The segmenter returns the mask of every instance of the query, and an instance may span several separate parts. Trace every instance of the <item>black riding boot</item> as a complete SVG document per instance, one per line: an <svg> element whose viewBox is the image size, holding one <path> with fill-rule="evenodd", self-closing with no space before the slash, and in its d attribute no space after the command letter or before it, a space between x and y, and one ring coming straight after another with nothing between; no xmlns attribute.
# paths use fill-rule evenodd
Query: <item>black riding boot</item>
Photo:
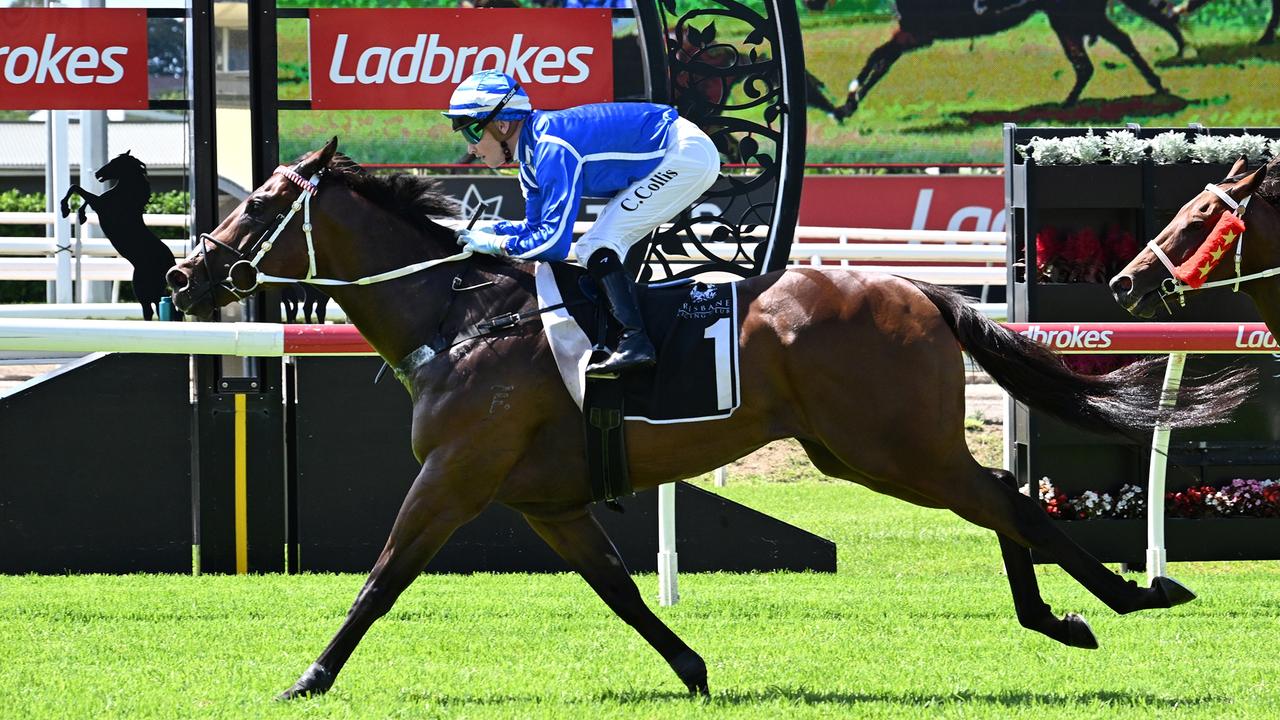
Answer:
<svg viewBox="0 0 1280 720"><path fill-rule="evenodd" d="M604 361L588 366L587 373L594 375L617 374L634 368L650 366L656 363L655 348L646 334L635 291L635 283L627 274L617 254L613 250L601 249L592 254L588 261L588 269L607 299L612 314L621 326L618 343L612 355Z"/></svg>

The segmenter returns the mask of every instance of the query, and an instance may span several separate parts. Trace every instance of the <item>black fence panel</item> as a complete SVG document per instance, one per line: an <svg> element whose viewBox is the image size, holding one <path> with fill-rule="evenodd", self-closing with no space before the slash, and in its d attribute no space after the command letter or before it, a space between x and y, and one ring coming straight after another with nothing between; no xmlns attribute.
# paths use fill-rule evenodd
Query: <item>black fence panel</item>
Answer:
<svg viewBox="0 0 1280 720"><path fill-rule="evenodd" d="M192 504L188 357L166 355L110 354L90 356L64 366L43 380L0 397L0 573L62 573L191 572L192 562Z"/></svg>

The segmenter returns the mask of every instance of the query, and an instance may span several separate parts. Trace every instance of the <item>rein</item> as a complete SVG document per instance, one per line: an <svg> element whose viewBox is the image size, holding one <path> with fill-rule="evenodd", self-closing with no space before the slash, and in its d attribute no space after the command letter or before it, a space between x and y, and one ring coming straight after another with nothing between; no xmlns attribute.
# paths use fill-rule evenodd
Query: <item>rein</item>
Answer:
<svg viewBox="0 0 1280 720"><path fill-rule="evenodd" d="M404 277L442 264L464 260L474 254L468 249L450 256L421 262L353 280L342 280L316 277L316 256L312 230L310 207L311 198L317 194L322 173L318 172L308 180L289 167L280 166L272 173L287 179L301 189L302 193L291 205L287 214L276 215L274 227L244 252L237 250L205 233L198 236L201 241L197 253L206 256L206 240L240 258L230 266L226 278L214 284L206 257L202 257L209 276L209 286L219 285L243 301L263 283L303 283L326 286L370 285ZM306 240L308 259L308 271L304 278L292 278L269 275L259 269L259 264L274 246L276 240L300 210L303 215L302 227ZM237 281L237 275L250 274L252 282L246 285ZM245 259L248 254L253 254L252 259Z"/></svg>
<svg viewBox="0 0 1280 720"><path fill-rule="evenodd" d="M1238 293L1241 283L1268 278L1280 275L1280 266L1247 275L1242 275L1243 244L1245 232L1243 230L1236 238L1234 259L1235 277L1222 280L1204 283L1198 287L1194 287L1178 279L1176 267L1154 239L1147 242L1147 246L1170 272L1170 277L1163 281L1160 288L1162 301L1171 296L1176 296L1180 306L1185 306L1187 293L1195 291L1230 285L1233 291ZM1237 202L1216 184L1211 183L1206 185L1205 190L1212 192L1234 212L1238 211L1238 217L1243 218L1252 194Z"/></svg>

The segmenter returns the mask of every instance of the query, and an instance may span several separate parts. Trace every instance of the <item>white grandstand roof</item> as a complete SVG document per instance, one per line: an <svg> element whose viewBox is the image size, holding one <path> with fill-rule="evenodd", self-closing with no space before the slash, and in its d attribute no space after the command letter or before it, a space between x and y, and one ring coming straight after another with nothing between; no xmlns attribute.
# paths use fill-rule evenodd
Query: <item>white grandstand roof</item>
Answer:
<svg viewBox="0 0 1280 720"><path fill-rule="evenodd" d="M110 122L108 126L108 157L113 157L127 150L147 164L149 171L185 168L188 164L186 155L187 125L181 122ZM0 173L35 172L42 174L47 161L47 136L44 122L0 122ZM69 162L74 169L79 167L82 148L79 122L68 123Z"/></svg>

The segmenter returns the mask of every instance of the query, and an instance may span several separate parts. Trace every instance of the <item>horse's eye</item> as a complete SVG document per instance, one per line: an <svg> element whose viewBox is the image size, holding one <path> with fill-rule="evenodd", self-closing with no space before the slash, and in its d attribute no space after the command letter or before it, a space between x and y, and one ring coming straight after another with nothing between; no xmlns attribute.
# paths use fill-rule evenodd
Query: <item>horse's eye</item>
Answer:
<svg viewBox="0 0 1280 720"><path fill-rule="evenodd" d="M258 215L262 209L263 203L258 199L250 199L246 204L246 214L251 215Z"/></svg>

